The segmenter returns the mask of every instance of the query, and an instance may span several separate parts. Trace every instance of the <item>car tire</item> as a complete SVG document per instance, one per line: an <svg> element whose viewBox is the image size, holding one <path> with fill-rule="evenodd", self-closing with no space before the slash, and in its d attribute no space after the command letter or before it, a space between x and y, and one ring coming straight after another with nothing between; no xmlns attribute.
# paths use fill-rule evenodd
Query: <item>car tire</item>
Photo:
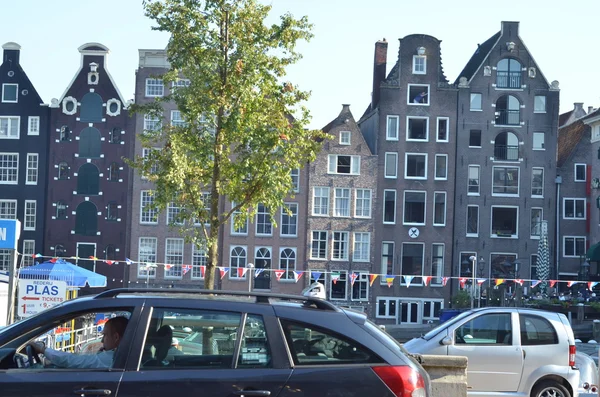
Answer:
<svg viewBox="0 0 600 397"><path fill-rule="evenodd" d="M571 394L566 387L559 383L555 381L543 381L538 384L534 387L530 397L571 397Z"/></svg>

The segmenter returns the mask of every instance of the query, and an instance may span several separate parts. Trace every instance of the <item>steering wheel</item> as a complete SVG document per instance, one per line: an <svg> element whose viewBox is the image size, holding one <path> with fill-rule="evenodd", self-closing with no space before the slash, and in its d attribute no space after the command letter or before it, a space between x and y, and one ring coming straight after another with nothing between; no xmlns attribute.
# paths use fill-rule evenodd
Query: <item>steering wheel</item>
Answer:
<svg viewBox="0 0 600 397"><path fill-rule="evenodd" d="M34 362L36 364L41 364L42 362L41 358L38 354L34 353L32 346L28 345L27 345L25 350L28 358L29 366L33 366Z"/></svg>

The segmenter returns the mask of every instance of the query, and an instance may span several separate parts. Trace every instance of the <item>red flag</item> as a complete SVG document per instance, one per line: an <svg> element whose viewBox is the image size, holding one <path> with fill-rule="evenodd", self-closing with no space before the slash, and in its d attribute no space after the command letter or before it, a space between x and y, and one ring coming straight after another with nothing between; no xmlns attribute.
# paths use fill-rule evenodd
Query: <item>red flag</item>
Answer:
<svg viewBox="0 0 600 397"><path fill-rule="evenodd" d="M167 271L171 269L173 266L172 264L165 264L164 266Z"/></svg>
<svg viewBox="0 0 600 397"><path fill-rule="evenodd" d="M369 274L369 281L370 279L369 283L371 287L372 286L374 282L378 275L376 274Z"/></svg>
<svg viewBox="0 0 600 397"><path fill-rule="evenodd" d="M183 275L187 274L192 268L192 266L190 265L182 265L182 267Z"/></svg>
<svg viewBox="0 0 600 397"><path fill-rule="evenodd" d="M53 258L49 260L49 262L54 263L58 262L57 261L57 258Z"/></svg>
<svg viewBox="0 0 600 397"><path fill-rule="evenodd" d="M105 263L109 265L109 266L113 264L114 263L115 263L114 261L110 260L106 260Z"/></svg>
<svg viewBox="0 0 600 397"><path fill-rule="evenodd" d="M358 274L353 272L350 276L351 280L351 286L353 286L357 277L358 277Z"/></svg>
<svg viewBox="0 0 600 397"><path fill-rule="evenodd" d="M248 269L249 268L242 267L238 267L237 270L237 275L239 278L243 278L245 275Z"/></svg>
<svg viewBox="0 0 600 397"><path fill-rule="evenodd" d="M283 275L285 271L283 270L275 270L275 274L278 281L280 280Z"/></svg>
<svg viewBox="0 0 600 397"><path fill-rule="evenodd" d="M515 281L514 279L515 283L517 283L522 286L524 281L523 279L515 279Z"/></svg>
<svg viewBox="0 0 600 397"><path fill-rule="evenodd" d="M226 274L228 273L229 269L228 267L219 267L220 274L220 278L223 279Z"/></svg>
<svg viewBox="0 0 600 397"><path fill-rule="evenodd" d="M550 288L553 288L554 286L557 282L557 280L549 280L549 284Z"/></svg>
<svg viewBox="0 0 600 397"><path fill-rule="evenodd" d="M205 276L205 274L206 266L202 265L203 266L200 266L201 273L201 277L204 278Z"/></svg>
<svg viewBox="0 0 600 397"><path fill-rule="evenodd" d="M423 284L426 286L428 286L430 279L431 281L432 276L423 276L422 278L423 280Z"/></svg>
<svg viewBox="0 0 600 397"><path fill-rule="evenodd" d="M465 288L465 286L467 279L463 277L459 278L459 283L461 288Z"/></svg>
<svg viewBox="0 0 600 397"><path fill-rule="evenodd" d="M442 277L442 286L446 286L447 284L447 280L448 282L449 277Z"/></svg>

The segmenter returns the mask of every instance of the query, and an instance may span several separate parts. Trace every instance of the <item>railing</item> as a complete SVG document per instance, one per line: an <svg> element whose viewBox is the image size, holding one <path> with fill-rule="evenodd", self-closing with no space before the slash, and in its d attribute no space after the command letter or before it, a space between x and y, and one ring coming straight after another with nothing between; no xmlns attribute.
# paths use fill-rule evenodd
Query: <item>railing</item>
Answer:
<svg viewBox="0 0 600 397"><path fill-rule="evenodd" d="M512 145L500 145L496 144L494 148L494 160L498 160L519 161L519 147Z"/></svg>
<svg viewBox="0 0 600 397"><path fill-rule="evenodd" d="M520 110L496 110L496 114L495 125L520 125Z"/></svg>
<svg viewBox="0 0 600 397"><path fill-rule="evenodd" d="M521 89L521 72L497 71L496 86L498 88L506 88Z"/></svg>
<svg viewBox="0 0 600 397"><path fill-rule="evenodd" d="M58 350L74 352L78 351L82 346L88 342L96 340L99 341L102 335L95 324L90 326L72 330L66 327L61 329L55 328L54 330L59 330L59 332L49 333L37 339L39 341L43 341L50 348Z"/></svg>

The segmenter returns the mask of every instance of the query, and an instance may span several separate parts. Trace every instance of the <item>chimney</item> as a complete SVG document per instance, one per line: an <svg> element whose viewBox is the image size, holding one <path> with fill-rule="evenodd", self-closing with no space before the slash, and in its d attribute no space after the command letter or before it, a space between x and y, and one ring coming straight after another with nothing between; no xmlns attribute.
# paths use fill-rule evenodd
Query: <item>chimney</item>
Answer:
<svg viewBox="0 0 600 397"><path fill-rule="evenodd" d="M501 26L502 34L507 36L508 37L514 37L518 36L519 27L519 23L517 20L516 22L510 21L502 21Z"/></svg>
<svg viewBox="0 0 600 397"><path fill-rule="evenodd" d="M575 104L574 102L574 110L577 111L583 111L583 103L576 102Z"/></svg>
<svg viewBox="0 0 600 397"><path fill-rule="evenodd" d="M382 40L376 42L375 46L374 61L373 80L372 99L371 108L374 109L378 105L380 98L380 86L381 82L385 79L387 60L387 52L388 44L385 38Z"/></svg>
<svg viewBox="0 0 600 397"><path fill-rule="evenodd" d="M13 65L19 65L20 52L21 46L14 42L7 42L2 46L3 50L3 63L9 62Z"/></svg>
<svg viewBox="0 0 600 397"><path fill-rule="evenodd" d="M588 106L588 114L592 113L594 111L594 107L592 106Z"/></svg>

